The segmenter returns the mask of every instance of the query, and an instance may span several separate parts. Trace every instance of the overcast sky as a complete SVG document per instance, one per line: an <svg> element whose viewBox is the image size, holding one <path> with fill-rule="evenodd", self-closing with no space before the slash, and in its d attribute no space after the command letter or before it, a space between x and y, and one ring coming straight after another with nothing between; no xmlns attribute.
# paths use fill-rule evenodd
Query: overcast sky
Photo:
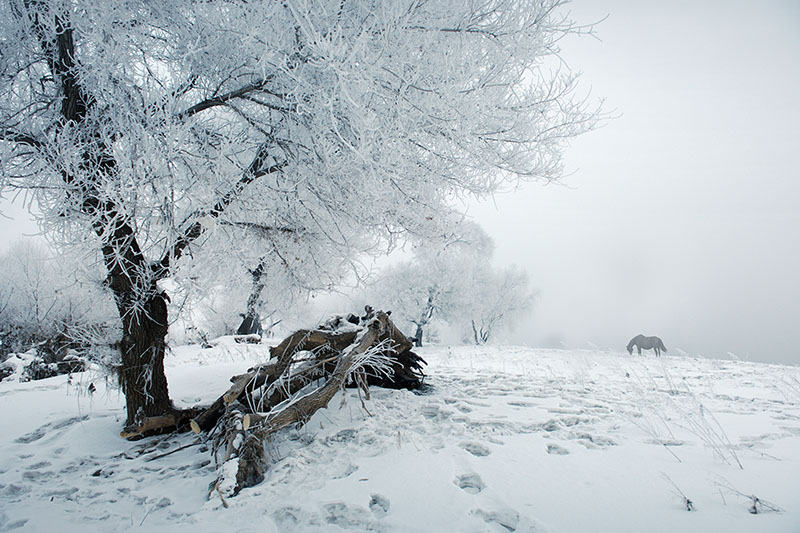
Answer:
<svg viewBox="0 0 800 533"><path fill-rule="evenodd" d="M800 183L800 2L793 0L746 1L576 1L570 5L575 19L583 23L609 17L597 27L598 40L575 37L562 45L563 57L572 68L583 72L584 87L606 98L606 109L621 116L573 142L565 157L571 175L563 181L569 187L528 185L522 191L498 197L494 204L472 206L470 212L497 241L496 261L525 265L541 295L533 315L511 340L536 344L564 340L569 346L623 349L631 337L639 333L662 336L667 347L707 356L725 356L729 351L744 359L800 363Z"/></svg>

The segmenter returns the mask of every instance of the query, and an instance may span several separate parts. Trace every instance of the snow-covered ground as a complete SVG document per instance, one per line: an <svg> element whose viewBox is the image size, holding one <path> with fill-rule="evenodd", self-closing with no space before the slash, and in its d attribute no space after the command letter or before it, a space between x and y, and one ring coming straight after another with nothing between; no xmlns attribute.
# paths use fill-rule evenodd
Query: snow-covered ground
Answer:
<svg viewBox="0 0 800 533"><path fill-rule="evenodd" d="M117 390L90 373L29 383L0 382L0 530L49 531L341 531L488 531L617 532L800 531L800 368L742 362L671 357L654 358L595 351L555 351L505 347L433 347L418 351L429 362L426 392L374 390L365 412L354 390L340 394L302 428L285 433L268 446L272 462L264 482L227 501L228 509L217 494L208 497L208 486L216 477L210 452L198 436L185 434L128 442L118 437L123 419L123 399ZM182 406L210 401L226 389L230 378L265 356L266 347L222 343L215 348L179 347L166 359L171 396ZM763 500L752 515L750 494ZM693 502L694 511L688 512L680 491Z"/></svg>

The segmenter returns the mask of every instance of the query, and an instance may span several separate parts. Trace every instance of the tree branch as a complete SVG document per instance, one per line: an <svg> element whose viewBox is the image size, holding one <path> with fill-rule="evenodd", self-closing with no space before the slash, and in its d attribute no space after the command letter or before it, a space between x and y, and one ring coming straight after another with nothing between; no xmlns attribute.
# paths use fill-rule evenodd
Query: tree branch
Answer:
<svg viewBox="0 0 800 533"><path fill-rule="evenodd" d="M269 150L274 146L270 138L260 146L253 160L241 177L225 195L208 211L198 211L189 216L186 222L190 222L188 226L183 233L167 251L159 262L155 274L158 279L166 277L173 261L177 260L181 257L187 246L203 234L203 220L206 216L216 220L248 185L257 179L266 175L281 171L289 162L285 161L264 167L270 155Z"/></svg>
<svg viewBox="0 0 800 533"><path fill-rule="evenodd" d="M302 232L303 230L299 230L295 228L265 225L252 222L242 221L221 221L220 225L228 226L238 228L245 228L266 235L272 232L275 232L287 234L296 234Z"/></svg>
<svg viewBox="0 0 800 533"><path fill-rule="evenodd" d="M0 130L0 139L10 142L24 144L33 148L40 149L44 148L45 144L41 141L30 134L22 133L9 129Z"/></svg>
<svg viewBox="0 0 800 533"><path fill-rule="evenodd" d="M223 105L229 101L238 98L244 97L250 93L258 91L264 88L275 76L268 76L243 86L237 89L221 95L206 99L188 108L177 115L178 119L184 119L192 116L206 109Z"/></svg>

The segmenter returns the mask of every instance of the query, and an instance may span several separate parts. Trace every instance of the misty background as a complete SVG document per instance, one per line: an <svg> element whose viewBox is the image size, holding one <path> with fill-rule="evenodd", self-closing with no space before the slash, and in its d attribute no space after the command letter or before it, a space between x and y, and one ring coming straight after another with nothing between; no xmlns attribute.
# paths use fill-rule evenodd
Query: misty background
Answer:
<svg viewBox="0 0 800 533"><path fill-rule="evenodd" d="M530 316L501 341L536 346L623 350L629 339L638 333L661 336L671 353L790 363L800 362L795 330L800 324L798 307L800 259L800 186L797 181L800 111L797 97L800 79L800 3L793 0L676 2L579 0L571 4L573 19L585 24L599 21L596 36L573 37L562 42L562 55L569 68L583 72L583 88L592 98L605 97L605 110L615 116L600 129L572 141L566 153L567 175L559 185L527 185L486 202L468 204L469 213L496 241L495 265L518 264L526 269L539 296ZM0 251L22 235L37 233L19 199L13 204L3 200L0 239Z"/></svg>
<svg viewBox="0 0 800 533"><path fill-rule="evenodd" d="M496 260L525 265L541 294L527 326L519 328L509 341L543 345L623 349L632 335L660 335L673 355L678 348L692 354L728 358L728 351L743 359L800 363L800 348L797 343L800 254L800 188L798 177L800 138L800 1L735 2L726 0L697 2L575 2L570 4L574 18L583 23L605 19L596 27L599 41L588 36L562 42L562 53L571 68L583 71L583 84L591 85L592 95L606 97L606 110L619 115L599 130L574 140L566 153L568 175L560 185L532 186L496 198L495 204L470 205L470 212L497 241Z"/></svg>

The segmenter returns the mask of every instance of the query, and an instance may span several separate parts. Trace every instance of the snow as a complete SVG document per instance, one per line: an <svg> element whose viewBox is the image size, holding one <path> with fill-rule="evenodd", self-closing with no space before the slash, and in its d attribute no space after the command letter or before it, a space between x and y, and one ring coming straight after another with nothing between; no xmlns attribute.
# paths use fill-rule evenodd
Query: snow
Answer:
<svg viewBox="0 0 800 533"><path fill-rule="evenodd" d="M207 488L217 477L208 446L195 434L180 434L128 442L118 437L124 417L123 398L112 383L93 372L26 383L4 381L0 388L0 530L49 531L122 531L145 528L149 531L541 531L562 532L605 531L730 531L777 532L800 531L800 371L797 367L681 357L642 357L599 351L536 350L516 347L430 347L418 350L427 361L428 389L420 393L374 389L365 413L355 391L341 393L302 428L289 430L268 443L269 466L264 483L223 501ZM209 402L229 387L228 378L267 358L265 345L239 345L227 341L205 350L197 346L177 346L166 359L171 394L179 406ZM783 509L750 515L751 494ZM688 512L678 490L692 500L695 510Z"/></svg>
<svg viewBox="0 0 800 533"><path fill-rule="evenodd" d="M0 365L0 370L7 370L6 372L0 373L0 376L5 375L7 376L3 380L12 381L19 381L24 380L23 375L25 367L33 363L36 357L36 349L32 349L22 354L12 354L4 361Z"/></svg>

